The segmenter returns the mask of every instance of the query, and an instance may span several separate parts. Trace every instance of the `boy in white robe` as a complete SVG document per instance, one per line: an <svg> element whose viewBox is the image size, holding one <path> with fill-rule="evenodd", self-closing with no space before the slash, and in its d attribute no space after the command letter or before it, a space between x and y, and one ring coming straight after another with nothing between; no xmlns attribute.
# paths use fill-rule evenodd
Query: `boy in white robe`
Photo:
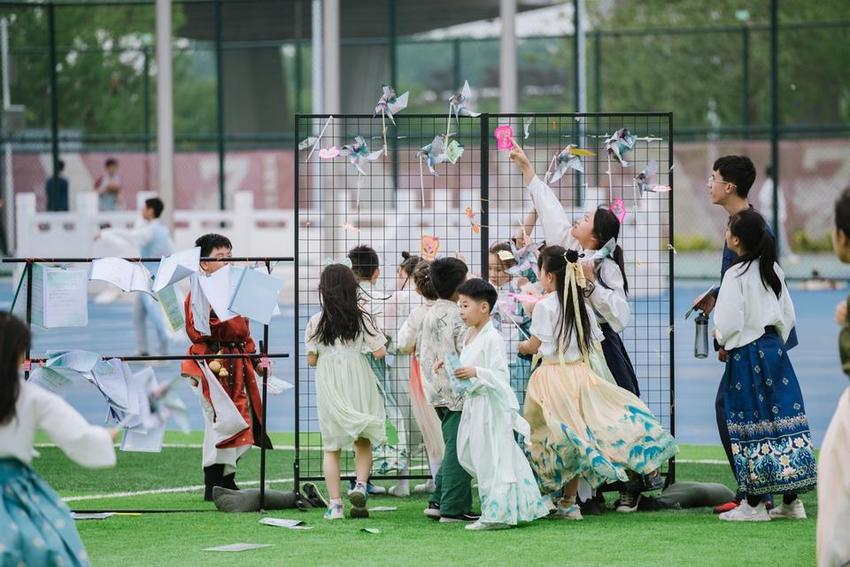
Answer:
<svg viewBox="0 0 850 567"><path fill-rule="evenodd" d="M457 438L458 461L466 471L477 479L481 506L481 518L465 528L472 530L505 529L521 522L528 522L548 515L548 509L544 504L527 458L515 440L514 430L530 440L530 426L520 415L516 396L510 385L508 366L503 338L490 319L490 313L499 296L492 285L482 279L470 279L458 288L458 303L462 319L469 329L459 360L447 358L443 362L447 372L456 379L452 383L464 396L463 412Z"/></svg>

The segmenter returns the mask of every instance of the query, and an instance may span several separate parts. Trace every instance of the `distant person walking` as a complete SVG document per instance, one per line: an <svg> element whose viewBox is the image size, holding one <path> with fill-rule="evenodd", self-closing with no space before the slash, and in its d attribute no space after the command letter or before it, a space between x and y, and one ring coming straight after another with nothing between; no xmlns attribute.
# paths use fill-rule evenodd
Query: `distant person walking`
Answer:
<svg viewBox="0 0 850 567"><path fill-rule="evenodd" d="M122 200L122 184L120 176L118 174L118 161L114 158L108 158L105 163L105 172L95 182L94 189L99 197L99 211L112 211L117 209Z"/></svg>
<svg viewBox="0 0 850 567"><path fill-rule="evenodd" d="M65 167L65 162L60 160L58 163L58 168L55 176L51 175L45 183L45 191L47 203L46 210L53 212L69 211L69 202L68 198L69 190L69 184L67 178L62 175Z"/></svg>
<svg viewBox="0 0 850 567"><path fill-rule="evenodd" d="M774 207L774 187L775 183L771 166L765 167L765 180L761 186L758 196L759 210L764 217L771 231L777 230L776 237L779 244L781 258L789 260L792 263L798 263L799 257L793 253L787 234L785 226L787 218L787 209L786 202L781 188L777 188L778 202L778 213L779 221L778 225L774 228L773 219Z"/></svg>

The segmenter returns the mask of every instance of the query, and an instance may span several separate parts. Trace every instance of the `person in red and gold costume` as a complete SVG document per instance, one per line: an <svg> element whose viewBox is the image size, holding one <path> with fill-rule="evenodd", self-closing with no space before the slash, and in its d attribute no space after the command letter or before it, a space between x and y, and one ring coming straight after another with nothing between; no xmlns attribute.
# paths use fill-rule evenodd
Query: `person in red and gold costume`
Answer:
<svg viewBox="0 0 850 567"><path fill-rule="evenodd" d="M212 500L214 486L236 490L235 477L238 459L253 445L259 446L263 440L268 448L272 447L267 435L260 439L262 404L256 376L259 366L259 360L246 357L207 361L183 360L181 374L189 379L202 407L205 423L202 458L204 474L205 500ZM192 343L188 354L253 354L256 350L247 318L236 316L222 321L210 306L201 289L200 279L207 277L228 265L228 258L232 257L232 244L227 237L217 234L206 234L196 240L195 245L200 248L201 257L217 258L215 261L200 261L201 272L192 278L191 291L185 301L186 331Z"/></svg>

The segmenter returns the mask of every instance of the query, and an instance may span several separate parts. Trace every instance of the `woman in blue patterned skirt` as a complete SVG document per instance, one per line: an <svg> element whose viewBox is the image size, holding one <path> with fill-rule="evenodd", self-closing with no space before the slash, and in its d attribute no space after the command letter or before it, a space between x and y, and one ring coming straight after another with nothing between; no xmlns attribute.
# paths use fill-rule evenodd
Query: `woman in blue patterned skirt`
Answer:
<svg viewBox="0 0 850 567"><path fill-rule="evenodd" d="M723 400L734 462L734 471L740 492L747 495L737 508L719 515L723 521L764 521L780 518L805 519L806 513L796 494L816 487L816 462L800 388L784 345L795 322L794 308L784 280L784 273L776 262L775 244L763 218L755 210L749 209L731 216L726 234L727 247L739 256L724 276L715 308L715 337L726 352ZM783 493L783 504L768 512L759 495Z"/></svg>

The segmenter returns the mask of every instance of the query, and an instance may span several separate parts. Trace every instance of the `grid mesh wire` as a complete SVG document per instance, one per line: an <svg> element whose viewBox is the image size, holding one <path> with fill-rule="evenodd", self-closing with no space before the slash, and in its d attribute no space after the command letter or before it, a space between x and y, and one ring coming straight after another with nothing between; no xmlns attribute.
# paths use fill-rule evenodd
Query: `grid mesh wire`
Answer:
<svg viewBox="0 0 850 567"><path fill-rule="evenodd" d="M569 144L595 151L595 156L582 158L584 172L569 171L552 187L571 219L621 198L627 210L619 241L625 251L632 319L622 336L640 382L642 398L667 428L673 428L672 299L672 193L639 192L633 178L654 160L658 170L649 180L650 185L673 186L670 114L490 114L447 121L447 115L402 114L395 117L396 126L387 121L387 154L373 161L361 161L362 174L347 158L321 159L318 148L342 147L361 135L373 153L384 145L382 119L368 115L296 115L297 140L323 133L311 157L311 146L296 153L297 266L296 287L297 380L298 384L296 481L322 479L322 467L314 369L307 367L303 343L307 321L319 309L318 278L325 263L344 259L347 251L358 244L369 244L379 253L381 268L374 304L388 337L392 340L409 313L397 301L404 278L397 277L402 251L418 254L422 235L440 237L440 256L458 255L468 264L471 274L488 278L488 248L493 244L519 235L520 223L533 208L521 175L504 150L498 150L493 132L497 126L509 125L542 179L554 155ZM372 478L428 478L428 463L407 394L409 357L391 357L384 387L396 400L387 404L388 415L399 434L399 443L391 448L377 448ZM465 149L457 164L438 164L433 176L417 152L437 136L445 136L448 128ZM623 127L638 137L633 149L625 157L629 165L624 167L604 150L604 140ZM353 474L353 452L344 450L341 465L344 476ZM509 334L509 358L513 359L521 333ZM531 235L535 242L544 241L540 223Z"/></svg>

